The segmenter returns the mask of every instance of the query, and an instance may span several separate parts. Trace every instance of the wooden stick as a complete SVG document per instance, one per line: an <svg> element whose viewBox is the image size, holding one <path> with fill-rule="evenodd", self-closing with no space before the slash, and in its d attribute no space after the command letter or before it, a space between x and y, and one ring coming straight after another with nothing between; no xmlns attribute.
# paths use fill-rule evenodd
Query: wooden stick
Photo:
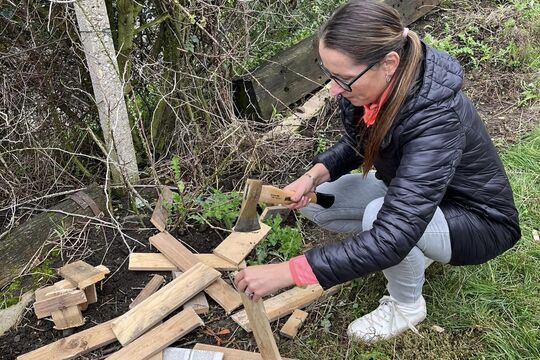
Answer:
<svg viewBox="0 0 540 360"><path fill-rule="evenodd" d="M280 355L265 311L263 301L261 300L254 302L248 296L243 293L240 293L244 307L256 341L260 354L264 360L282 360Z"/></svg>
<svg viewBox="0 0 540 360"><path fill-rule="evenodd" d="M216 352L220 352L224 354L223 360L264 360L262 356L258 353L228 348L211 345L199 343L194 345L194 349L199 350L203 350ZM282 358L282 360L296 360L294 359L286 358Z"/></svg>

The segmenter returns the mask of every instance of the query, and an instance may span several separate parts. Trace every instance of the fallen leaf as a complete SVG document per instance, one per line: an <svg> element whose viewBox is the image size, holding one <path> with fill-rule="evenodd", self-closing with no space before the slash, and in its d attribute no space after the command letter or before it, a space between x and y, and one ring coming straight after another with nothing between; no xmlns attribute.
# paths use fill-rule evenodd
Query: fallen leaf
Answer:
<svg viewBox="0 0 540 360"><path fill-rule="evenodd" d="M437 325L433 325L432 328L435 331L439 333L441 333L445 331L445 329Z"/></svg>

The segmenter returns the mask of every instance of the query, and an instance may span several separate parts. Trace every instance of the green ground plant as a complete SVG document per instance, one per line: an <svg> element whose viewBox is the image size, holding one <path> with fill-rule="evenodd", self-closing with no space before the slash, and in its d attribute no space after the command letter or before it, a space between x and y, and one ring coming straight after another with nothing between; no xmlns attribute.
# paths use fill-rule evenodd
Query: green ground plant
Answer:
<svg viewBox="0 0 540 360"><path fill-rule="evenodd" d="M190 218L202 224L208 223L219 224L223 224L226 229L230 229L234 226L234 222L237 216L242 200L242 194L239 192L229 192L225 193L213 188L211 195L206 198L198 198L197 203L200 207L200 211L191 215Z"/></svg>
<svg viewBox="0 0 540 360"><path fill-rule="evenodd" d="M303 243L303 236L300 230L300 223L297 221L294 228L288 225L283 225L283 221L281 217L277 216L273 216L263 221L272 228L269 233L263 241L259 243L255 249L256 253L256 259L248 262L252 264L261 264L268 263L270 258L276 258L280 261L286 261L300 253Z"/></svg>

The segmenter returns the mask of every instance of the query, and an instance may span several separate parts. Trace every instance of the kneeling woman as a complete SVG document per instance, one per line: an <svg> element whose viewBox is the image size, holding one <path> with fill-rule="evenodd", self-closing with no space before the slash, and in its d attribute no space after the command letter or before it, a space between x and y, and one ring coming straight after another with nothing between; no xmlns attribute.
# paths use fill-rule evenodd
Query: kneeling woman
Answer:
<svg viewBox="0 0 540 360"><path fill-rule="evenodd" d="M345 134L334 146L315 158L313 167L285 188L295 192L293 207L321 226L334 231L351 233L350 237L341 242L315 248L285 263L249 267L240 272L234 280L238 288L258 299L283 287L318 283L325 288L382 270L388 282L389 296L384 296L374 311L352 322L347 330L350 337L368 342L390 338L420 323L426 316L426 306L422 293L426 258L453 265L479 264L494 258L513 246L520 237L518 217L508 180L495 148L471 101L462 92L463 75L459 63L447 54L436 51L423 43L415 33L404 27L398 13L387 5L374 1L352 1L337 10L319 32L319 51L322 71L332 80L330 93L338 98ZM329 210L310 203L303 194L315 190L334 194L337 200ZM362 165L363 174L348 174Z"/></svg>

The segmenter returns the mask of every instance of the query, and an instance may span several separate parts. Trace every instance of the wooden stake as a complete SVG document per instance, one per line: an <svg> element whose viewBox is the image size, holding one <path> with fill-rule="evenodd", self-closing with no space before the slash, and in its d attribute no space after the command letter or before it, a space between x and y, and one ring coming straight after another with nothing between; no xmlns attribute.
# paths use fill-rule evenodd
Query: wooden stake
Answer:
<svg viewBox="0 0 540 360"><path fill-rule="evenodd" d="M267 317L263 302L262 300L255 302L251 300L248 296L242 293L240 295L256 341L261 357L265 360L281 360L281 358Z"/></svg>

